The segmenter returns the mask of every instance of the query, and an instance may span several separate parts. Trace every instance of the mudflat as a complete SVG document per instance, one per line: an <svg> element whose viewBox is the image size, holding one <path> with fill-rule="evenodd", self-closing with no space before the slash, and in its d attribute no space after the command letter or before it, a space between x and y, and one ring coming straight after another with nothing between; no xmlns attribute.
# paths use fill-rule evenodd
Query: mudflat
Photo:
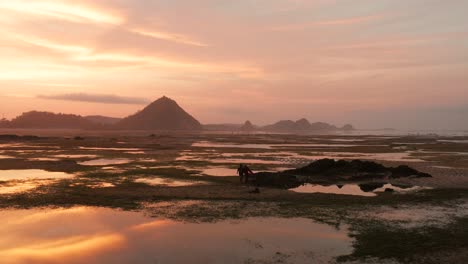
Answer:
<svg viewBox="0 0 468 264"><path fill-rule="evenodd" d="M78 210L83 218L107 213L119 215L123 210L128 221L123 224L128 230L160 220L176 227L181 223L191 223L193 228L204 226L205 235L221 226L235 225L232 221L240 221L240 225L272 230L279 226L295 226L289 233L308 227L304 220L341 230L336 236L343 236L346 244L332 244L341 249L326 254L327 248L311 246L320 241L320 234L311 232L306 240L289 242L298 243L294 249L282 244L276 245L268 239L256 241L252 234L245 234L241 239L229 234L236 247L247 251L237 262L244 263L307 263L318 258L324 263L345 262L433 263L461 261L467 259L468 235L468 137L452 136L298 135L274 134L181 133L137 134L69 131L66 136L34 131L38 137L0 138L0 208L9 214L17 214L20 220L28 212L36 214ZM370 160L389 166L406 165L433 176L421 178L394 178L376 181L341 182L331 178L323 177L301 192L293 189L260 187L260 193L252 193L253 186L240 184L236 171L240 163L246 164L255 172L273 172L302 167L321 158L352 160ZM0 252L8 253L12 263L42 263L46 261L57 261L57 257L41 255L30 249L43 244L19 244L15 249L0 245ZM92 255L104 263L115 261L107 253L117 249L108 246L100 247L89 246L84 252L66 251L62 257L76 256L76 263L90 260ZM127 246L126 256L144 256L139 263L151 263L153 257L146 246ZM70 226L75 235L95 235L101 233L99 228L84 232L82 228ZM214 263L230 258L227 251L216 256ZM182 260L165 255L160 258L169 264ZM129 238L134 233L126 231L110 238ZM207 260L200 255L194 261L200 263ZM71 239L72 235L67 233L60 238ZM209 236L213 242L219 237ZM1 214L0 218L5 220L6 214ZM238 245L238 238L245 242ZM117 245L124 246L119 239ZM50 245L51 250L58 247Z"/></svg>

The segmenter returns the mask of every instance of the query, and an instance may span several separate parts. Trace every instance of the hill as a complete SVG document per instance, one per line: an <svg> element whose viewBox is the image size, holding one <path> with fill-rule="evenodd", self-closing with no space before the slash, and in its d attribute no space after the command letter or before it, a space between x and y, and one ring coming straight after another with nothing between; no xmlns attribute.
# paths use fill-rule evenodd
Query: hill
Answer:
<svg viewBox="0 0 468 264"><path fill-rule="evenodd" d="M119 121L116 125L117 129L134 130L201 130L202 126L199 121L194 118L183 109L173 100L165 96L155 101L142 110Z"/></svg>
<svg viewBox="0 0 468 264"><path fill-rule="evenodd" d="M30 111L23 114L15 118L8 122L7 126L13 128L29 128L52 129L89 129L98 128L98 125L88 120L83 117L78 115L68 114L57 114L49 112Z"/></svg>
<svg viewBox="0 0 468 264"><path fill-rule="evenodd" d="M354 130L353 126L348 124L341 128L335 126L327 123L322 122L318 122L310 123L307 119L303 118L296 121L288 120L282 120L270 125L265 126L259 129L261 130L273 132L291 133L306 132L328 132L344 130Z"/></svg>

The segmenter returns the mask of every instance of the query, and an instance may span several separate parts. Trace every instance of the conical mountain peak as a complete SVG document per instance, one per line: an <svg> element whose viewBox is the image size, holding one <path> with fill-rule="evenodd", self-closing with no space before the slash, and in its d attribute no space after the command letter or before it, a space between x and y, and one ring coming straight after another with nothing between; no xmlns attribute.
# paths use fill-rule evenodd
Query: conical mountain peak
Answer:
<svg viewBox="0 0 468 264"><path fill-rule="evenodd" d="M131 130L201 130L201 124L177 104L177 102L165 96L163 96L152 103L139 112L124 119L119 124L120 127Z"/></svg>

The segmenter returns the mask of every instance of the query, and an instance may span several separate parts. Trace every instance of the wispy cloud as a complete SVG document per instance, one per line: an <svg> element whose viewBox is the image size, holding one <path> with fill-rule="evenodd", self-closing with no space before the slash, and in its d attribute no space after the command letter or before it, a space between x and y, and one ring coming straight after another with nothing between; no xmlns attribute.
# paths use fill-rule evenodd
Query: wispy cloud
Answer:
<svg viewBox="0 0 468 264"><path fill-rule="evenodd" d="M37 0L39 1L32 1L17 0L13 1L0 1L0 9L4 9L20 13L52 17L75 22L91 22L98 23L119 24L123 22L123 18L111 13L100 10L91 6L79 5L69 2L47 1Z"/></svg>
<svg viewBox="0 0 468 264"><path fill-rule="evenodd" d="M188 37L183 35L166 32L160 31L152 31L143 29L139 29L133 28L135 29L130 29L131 32L139 34L145 36L163 40L170 41L177 43L196 46L202 47L206 47L210 45L194 40Z"/></svg>
<svg viewBox="0 0 468 264"><path fill-rule="evenodd" d="M43 99L56 100L74 101L85 102L102 103L107 104L139 104L137 105L149 103L150 101L144 98L134 97L128 97L109 94L99 94L77 93L69 93L71 94L47 95L37 95L37 98Z"/></svg>
<svg viewBox="0 0 468 264"><path fill-rule="evenodd" d="M316 26L331 26L350 25L359 24L380 19L384 17L384 15L370 15L368 16L361 16L349 18L332 20L315 21L303 23L293 24L274 27L273 26L272 30L277 31L301 30Z"/></svg>

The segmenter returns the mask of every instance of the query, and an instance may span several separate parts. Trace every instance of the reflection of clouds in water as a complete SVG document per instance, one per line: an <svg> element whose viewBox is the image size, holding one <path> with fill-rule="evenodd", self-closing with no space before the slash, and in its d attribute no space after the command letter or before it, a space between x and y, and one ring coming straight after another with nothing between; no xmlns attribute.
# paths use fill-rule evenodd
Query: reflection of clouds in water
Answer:
<svg viewBox="0 0 468 264"><path fill-rule="evenodd" d="M205 161L213 163L225 163L236 164L241 163L283 165L301 165L321 159L362 159L388 161L403 162L424 162L424 160L411 156L415 152L406 151L394 153L372 153L350 152L333 152L323 151L317 152L311 151L307 152L301 151L301 154L291 151L281 151L261 152L257 153L253 152L225 152L212 154L204 152L193 152L183 151L180 156L176 158L176 161Z"/></svg>
<svg viewBox="0 0 468 264"><path fill-rule="evenodd" d="M123 158L117 158L113 159L99 159L86 161L80 162L78 164L86 166L98 166L115 165L126 164L132 162L132 160Z"/></svg>
<svg viewBox="0 0 468 264"><path fill-rule="evenodd" d="M14 180L37 179L64 179L73 177L75 175L62 172L52 172L43 170L35 169L28 169L24 170L0 170L0 180Z"/></svg>
<svg viewBox="0 0 468 264"><path fill-rule="evenodd" d="M160 185L172 187L181 187L186 186L201 185L208 184L208 182L198 181L192 181L176 180L167 178L155 177L149 177L145 178L141 178L135 179L135 182L140 183L144 183L149 185L158 186Z"/></svg>
<svg viewBox="0 0 468 264"><path fill-rule="evenodd" d="M305 219L252 218L232 222L224 221L213 223L191 224L164 219L149 218L140 213L101 208L76 207L68 209L10 210L0 212L0 250L3 263L97 263L101 264L112 263L146 263L150 260L175 263L204 263L211 261L220 262L229 259L236 263L243 262L248 259L264 260L274 256L277 251L291 253L291 261L298 263L310 263L310 257L303 259L307 252L314 252L314 257L330 261L334 256L351 253L351 240L347 235L346 230L337 230L332 227ZM262 246L262 250L256 250L250 241ZM256 230L253 235L251 230Z"/></svg>

